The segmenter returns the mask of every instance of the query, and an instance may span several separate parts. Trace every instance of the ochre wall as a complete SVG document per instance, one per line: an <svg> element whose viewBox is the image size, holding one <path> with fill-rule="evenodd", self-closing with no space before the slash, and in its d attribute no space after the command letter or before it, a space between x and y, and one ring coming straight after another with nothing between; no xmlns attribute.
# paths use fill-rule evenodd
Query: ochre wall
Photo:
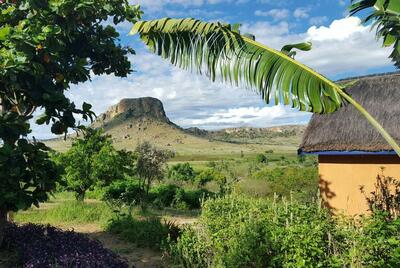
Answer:
<svg viewBox="0 0 400 268"><path fill-rule="evenodd" d="M400 158L397 156L375 156L371 155L367 156L325 156L319 155L319 162L320 186L321 195L326 204L335 214L342 213L349 215L356 215L363 214L368 212L368 207L365 196L361 192L360 187L363 186L365 193L369 193L375 190L375 185L378 174L382 174L382 167L384 175L400 179Z"/></svg>

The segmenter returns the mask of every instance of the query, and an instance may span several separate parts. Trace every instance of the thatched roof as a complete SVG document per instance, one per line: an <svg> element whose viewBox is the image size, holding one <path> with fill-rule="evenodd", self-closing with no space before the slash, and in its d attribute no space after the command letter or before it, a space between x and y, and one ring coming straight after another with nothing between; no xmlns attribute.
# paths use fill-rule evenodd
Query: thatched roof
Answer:
<svg viewBox="0 0 400 268"><path fill-rule="evenodd" d="M380 135L356 109L351 105L347 104L336 112L331 114L317 115L313 115L304 135L300 150L302 152L343 151L364 151L369 152L392 151L392 149ZM364 108L373 115L393 137L400 144L400 72L363 77L357 79L360 79L353 87L347 90Z"/></svg>

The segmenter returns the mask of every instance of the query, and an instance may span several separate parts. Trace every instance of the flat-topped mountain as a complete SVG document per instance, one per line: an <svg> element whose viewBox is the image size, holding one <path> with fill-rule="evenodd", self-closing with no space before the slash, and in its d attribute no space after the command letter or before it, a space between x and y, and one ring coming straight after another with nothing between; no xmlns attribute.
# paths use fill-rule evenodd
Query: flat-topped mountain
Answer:
<svg viewBox="0 0 400 268"><path fill-rule="evenodd" d="M104 113L99 116L96 121L93 125L95 127L103 127L108 128L125 122L133 119L136 120L151 119L156 121L165 123L169 124L171 123L166 114L163 105L161 101L155 98L149 97L145 97L143 98L139 98L123 99L117 104L112 106Z"/></svg>
<svg viewBox="0 0 400 268"><path fill-rule="evenodd" d="M300 141L302 131L302 127L295 126L268 128L234 128L215 131L208 131L197 128L183 129L170 121L165 112L162 102L156 98L146 97L145 98L123 99L117 104L112 106L105 112L98 116L97 120L92 124L92 127L104 129L106 133L112 136L114 146L118 149L134 150L137 144L141 142L148 141L156 146L174 151L179 155L222 155L226 154L230 155L235 154L240 155L249 153L253 154L267 150L275 149L278 145L280 151L295 151ZM54 139L46 141L47 145L59 151L64 151L70 147L72 138L77 137L71 134L66 141L59 139Z"/></svg>

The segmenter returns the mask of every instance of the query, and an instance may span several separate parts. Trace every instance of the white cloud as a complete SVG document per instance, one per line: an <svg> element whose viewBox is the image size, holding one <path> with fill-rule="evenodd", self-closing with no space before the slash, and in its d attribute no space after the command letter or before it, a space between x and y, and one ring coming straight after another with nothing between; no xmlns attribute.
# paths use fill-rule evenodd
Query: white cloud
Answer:
<svg viewBox="0 0 400 268"><path fill-rule="evenodd" d="M220 126L228 127L243 126L252 126L261 127L287 124L295 122L299 124L303 124L307 122L309 118L309 114L305 113L300 113L292 108L281 106L274 106L270 107L244 107L225 109L219 111L212 114L208 117L200 119L189 119L185 120L186 124L206 128L214 128Z"/></svg>
<svg viewBox="0 0 400 268"><path fill-rule="evenodd" d="M270 17L271 17L276 20L280 20L285 19L289 16L289 10L287 9L272 9L268 11L256 10L254 14L257 16Z"/></svg>
<svg viewBox="0 0 400 268"><path fill-rule="evenodd" d="M361 20L356 17L350 17L345 19L337 20L333 21L329 27L324 26L320 27L312 26L307 32L309 36L312 40L319 41L326 41L330 40L341 41L346 40L358 33L364 33L369 31L366 27L361 24Z"/></svg>
<svg viewBox="0 0 400 268"><path fill-rule="evenodd" d="M256 35L257 40L276 49L280 49L284 44L306 41L311 41L313 44L313 49L308 52L299 52L296 59L304 63L328 76L335 76L341 73L349 72L361 74L369 69L383 67L391 66L390 59L387 58L390 54L390 48L382 48L380 43L376 40L374 32L370 30L370 27L362 25L360 19L356 17L351 17L333 21L328 27L323 26L319 27L313 26L309 28L307 32L298 34L289 34L289 24L282 22L276 25L272 25L266 22L260 22L252 24L245 24L243 27L244 32L250 32Z"/></svg>
<svg viewBox="0 0 400 268"><path fill-rule="evenodd" d="M300 7L298 9L297 7L293 13L293 16L298 19L302 19L310 17L309 16L310 8Z"/></svg>

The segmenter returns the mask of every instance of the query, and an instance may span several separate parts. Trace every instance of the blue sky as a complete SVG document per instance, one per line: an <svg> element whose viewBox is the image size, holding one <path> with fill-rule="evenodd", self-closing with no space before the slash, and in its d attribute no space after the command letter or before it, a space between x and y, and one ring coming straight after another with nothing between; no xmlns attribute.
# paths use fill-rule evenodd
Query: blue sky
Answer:
<svg viewBox="0 0 400 268"><path fill-rule="evenodd" d="M391 49L381 48L381 43L375 40L374 32L368 26L360 24L361 20L356 17L348 18L346 9L351 0L318 0L314 1L296 0L281 1L271 0L139 0L131 3L141 5L144 12L144 20L166 17L193 17L209 21L218 21L242 24L242 31L254 34L258 41L277 49L288 43L311 41L314 46L312 51L299 53L296 59L306 64L330 78L335 80L346 77L391 71L395 71L388 57ZM157 57L148 53L137 37L128 36L131 25L125 23L118 26L122 43L133 47L138 54L131 57L135 73L124 79L108 76L94 77L91 82L72 87L68 94L78 106L84 101L92 103L94 111L98 114L105 111L109 106L117 103L120 99L150 96L158 98L163 101L167 114L172 121L184 127L194 126L209 129L244 126L265 127L287 124L306 124L310 118L310 114L297 111L289 107L265 105L256 94L248 90L210 82L205 78L180 70ZM33 126L33 135L39 138L46 138L51 136L48 128Z"/></svg>

